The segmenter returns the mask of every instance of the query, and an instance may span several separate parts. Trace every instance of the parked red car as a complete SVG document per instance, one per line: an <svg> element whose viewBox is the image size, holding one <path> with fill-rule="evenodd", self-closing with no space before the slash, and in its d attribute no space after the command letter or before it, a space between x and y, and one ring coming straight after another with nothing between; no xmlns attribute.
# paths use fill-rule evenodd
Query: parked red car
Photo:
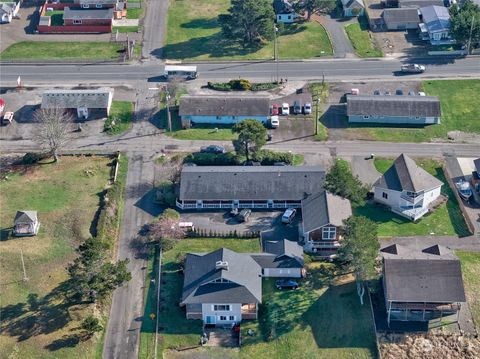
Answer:
<svg viewBox="0 0 480 359"><path fill-rule="evenodd" d="M280 105L276 104L272 104L270 109L271 115L279 115Z"/></svg>

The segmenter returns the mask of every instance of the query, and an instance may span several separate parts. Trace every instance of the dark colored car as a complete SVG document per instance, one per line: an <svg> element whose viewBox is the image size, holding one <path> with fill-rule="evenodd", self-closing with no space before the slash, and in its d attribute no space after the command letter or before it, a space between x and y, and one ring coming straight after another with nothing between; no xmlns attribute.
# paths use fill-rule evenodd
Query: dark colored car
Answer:
<svg viewBox="0 0 480 359"><path fill-rule="evenodd" d="M400 96L404 94L403 90L399 89L397 89L395 93L395 94Z"/></svg>
<svg viewBox="0 0 480 359"><path fill-rule="evenodd" d="M206 146L201 148L200 152L204 153L208 153L221 154L226 153L226 149L224 147L216 145L209 145L211 146Z"/></svg>
<svg viewBox="0 0 480 359"><path fill-rule="evenodd" d="M249 209L242 209L244 210L240 211L236 217L239 222L248 222L249 218L251 214L251 210Z"/></svg>
<svg viewBox="0 0 480 359"><path fill-rule="evenodd" d="M275 283L276 288L280 290L285 289L297 289L299 285L297 284L299 283L293 280L288 280L284 279L286 280L277 280Z"/></svg>

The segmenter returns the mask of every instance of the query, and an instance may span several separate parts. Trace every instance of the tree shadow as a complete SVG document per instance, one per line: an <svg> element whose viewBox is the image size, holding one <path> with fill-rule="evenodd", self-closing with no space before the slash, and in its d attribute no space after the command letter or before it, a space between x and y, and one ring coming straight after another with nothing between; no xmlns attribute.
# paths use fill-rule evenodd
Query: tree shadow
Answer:
<svg viewBox="0 0 480 359"><path fill-rule="evenodd" d="M69 334L71 335L66 335L59 339L53 341L49 344L45 346L45 349L47 349L50 351L56 351L65 348L72 348L76 346L84 337L84 336L77 334Z"/></svg>
<svg viewBox="0 0 480 359"><path fill-rule="evenodd" d="M136 202L135 201L135 206L141 209L149 214L154 217L158 216L163 212L164 208L154 202L155 197L156 189L151 187L150 183L143 186L148 191L144 193L142 197Z"/></svg>
<svg viewBox="0 0 480 359"><path fill-rule="evenodd" d="M202 29L211 29L216 28L219 26L217 17L213 17L215 18L201 18L192 20L186 23L182 23L181 26L182 28L195 29L201 28Z"/></svg>

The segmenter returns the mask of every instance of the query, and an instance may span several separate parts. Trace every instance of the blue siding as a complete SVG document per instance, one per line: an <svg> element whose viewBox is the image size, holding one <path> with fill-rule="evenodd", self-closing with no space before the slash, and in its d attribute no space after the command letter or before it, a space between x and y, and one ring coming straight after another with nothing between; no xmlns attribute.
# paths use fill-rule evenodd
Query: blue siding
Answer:
<svg viewBox="0 0 480 359"><path fill-rule="evenodd" d="M214 124L234 124L241 121L245 119L254 119L267 124L268 116L182 116L182 120L189 120L195 123Z"/></svg>
<svg viewBox="0 0 480 359"><path fill-rule="evenodd" d="M364 116L356 115L347 116L350 123L372 123L395 124L415 124L419 125L428 124L440 124L440 118L428 117L423 117L415 118L404 116L395 117L385 116L369 116L369 118L364 118Z"/></svg>

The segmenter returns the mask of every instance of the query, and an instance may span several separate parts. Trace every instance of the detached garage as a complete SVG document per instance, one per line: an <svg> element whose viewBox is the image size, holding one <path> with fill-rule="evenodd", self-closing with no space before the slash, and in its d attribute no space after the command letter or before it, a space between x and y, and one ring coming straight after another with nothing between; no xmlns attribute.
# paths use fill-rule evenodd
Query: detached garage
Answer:
<svg viewBox="0 0 480 359"><path fill-rule="evenodd" d="M398 30L417 29L420 22L419 12L417 8L393 8L389 9L385 9L382 15L385 25L388 30Z"/></svg>

